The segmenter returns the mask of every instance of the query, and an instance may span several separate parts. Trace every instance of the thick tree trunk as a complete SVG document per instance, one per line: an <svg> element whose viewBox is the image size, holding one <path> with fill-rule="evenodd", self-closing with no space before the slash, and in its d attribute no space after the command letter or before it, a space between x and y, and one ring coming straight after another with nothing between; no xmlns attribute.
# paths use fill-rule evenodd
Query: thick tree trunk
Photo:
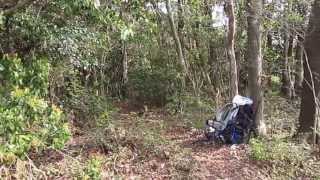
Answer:
<svg viewBox="0 0 320 180"><path fill-rule="evenodd" d="M320 76L320 52L319 48L320 40L320 0L315 0L312 10L310 19L308 32L306 36L305 45L306 55L307 57L304 63L304 77L303 88L301 98L301 108L299 120L299 126L298 133L311 133L317 125L316 122L316 109L319 104Z"/></svg>
<svg viewBox="0 0 320 180"><path fill-rule="evenodd" d="M178 55L179 61L181 67L185 78L187 73L187 68L185 60L183 53L181 42L176 28L172 12L171 7L171 0L166 0L166 7L171 30L172 32L172 36L173 36L176 48L176 51Z"/></svg>
<svg viewBox="0 0 320 180"><path fill-rule="evenodd" d="M227 52L230 64L230 77L231 97L233 97L238 94L238 78L237 63L235 53L235 41L236 23L234 11L234 1L232 0L227 0L225 6L226 13L228 18L228 27L227 46Z"/></svg>
<svg viewBox="0 0 320 180"><path fill-rule="evenodd" d="M247 0L247 10L248 14L247 18L248 24L248 31L247 29L248 37L248 46L247 53L249 66L248 69L248 88L250 96L254 102L255 117L255 121L257 128L257 133L261 135L266 135L266 128L263 116L264 103L262 85L261 87L262 79L262 64L261 41L261 27L260 23L261 19L263 3L262 0Z"/></svg>

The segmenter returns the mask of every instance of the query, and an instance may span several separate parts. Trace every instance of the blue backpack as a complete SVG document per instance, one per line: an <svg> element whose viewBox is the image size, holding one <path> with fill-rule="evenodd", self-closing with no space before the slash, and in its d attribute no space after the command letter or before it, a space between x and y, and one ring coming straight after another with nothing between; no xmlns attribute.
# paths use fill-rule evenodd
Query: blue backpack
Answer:
<svg viewBox="0 0 320 180"><path fill-rule="evenodd" d="M229 144L235 144L248 143L251 133L254 129L254 123L253 114L252 101L249 101L249 103L234 103L226 104L224 107L217 111L216 115L213 118L206 120L205 127L205 135L209 141L213 141L218 143Z"/></svg>

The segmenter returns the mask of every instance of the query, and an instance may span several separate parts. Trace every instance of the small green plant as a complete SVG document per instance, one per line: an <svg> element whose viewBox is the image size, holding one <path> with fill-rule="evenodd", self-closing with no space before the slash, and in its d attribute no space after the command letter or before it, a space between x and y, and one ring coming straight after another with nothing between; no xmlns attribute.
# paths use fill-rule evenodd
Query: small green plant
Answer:
<svg viewBox="0 0 320 180"><path fill-rule="evenodd" d="M270 157L268 152L268 148L266 143L263 140L259 139L251 139L250 142L251 151L250 152L253 159L260 160L268 160Z"/></svg>
<svg viewBox="0 0 320 180"><path fill-rule="evenodd" d="M168 143L161 135L160 133L155 130L149 129L146 127L147 128L143 128L141 134L140 133L141 139L142 143L143 141L143 146L140 148L143 148L145 152L146 151L150 153L157 154L159 154L161 150L161 146Z"/></svg>
<svg viewBox="0 0 320 180"><path fill-rule="evenodd" d="M102 178L101 175L101 170L103 162L103 161L102 157L96 156L88 160L87 166L86 167L84 171L85 175L84 173L83 179L86 180L100 180Z"/></svg>

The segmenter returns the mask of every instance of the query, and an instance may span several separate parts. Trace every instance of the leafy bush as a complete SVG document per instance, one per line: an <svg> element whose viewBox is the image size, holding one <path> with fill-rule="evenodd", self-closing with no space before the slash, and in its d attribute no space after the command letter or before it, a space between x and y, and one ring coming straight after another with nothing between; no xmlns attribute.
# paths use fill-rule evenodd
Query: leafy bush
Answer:
<svg viewBox="0 0 320 180"><path fill-rule="evenodd" d="M83 127L90 127L90 128L103 125L104 121L108 121L110 114L115 110L111 103L109 99L103 96L100 96L96 94L94 89L86 88L75 75L71 75L71 82L67 85L65 89L64 96L61 98L63 102L64 107L69 110L73 111L77 121L77 125Z"/></svg>
<svg viewBox="0 0 320 180"><path fill-rule="evenodd" d="M25 70L24 72L23 66L21 60L15 56L10 56L6 55L1 59L0 64L0 79L1 87L0 85L1 93L9 92L6 90L11 89L15 86L22 86L25 75Z"/></svg>
<svg viewBox="0 0 320 180"><path fill-rule="evenodd" d="M5 94L0 98L0 134L1 138L0 153L0 162L9 162L13 160L17 157L22 157L30 150L48 147L57 148L62 148L70 135L68 125L64 122L64 118L62 110L56 106L44 100L47 87L48 63L43 59L36 61L30 66L24 66L20 59L14 56L13 57L5 56L0 62L0 81L5 84L1 88L1 93Z"/></svg>

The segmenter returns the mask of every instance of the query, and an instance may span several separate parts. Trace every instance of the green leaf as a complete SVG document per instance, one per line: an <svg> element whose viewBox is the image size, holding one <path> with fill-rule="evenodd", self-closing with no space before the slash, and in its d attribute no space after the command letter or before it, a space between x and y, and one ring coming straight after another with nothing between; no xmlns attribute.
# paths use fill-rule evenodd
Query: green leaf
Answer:
<svg viewBox="0 0 320 180"><path fill-rule="evenodd" d="M0 11L0 28L4 23L4 17L3 12Z"/></svg>
<svg viewBox="0 0 320 180"><path fill-rule="evenodd" d="M121 32L121 40L125 40L124 41L128 40L128 38L133 36L134 32L133 34L133 31L131 27L126 27L122 29Z"/></svg>
<svg viewBox="0 0 320 180"><path fill-rule="evenodd" d="M1 63L0 65L0 71L4 71L5 69L5 68Z"/></svg>

